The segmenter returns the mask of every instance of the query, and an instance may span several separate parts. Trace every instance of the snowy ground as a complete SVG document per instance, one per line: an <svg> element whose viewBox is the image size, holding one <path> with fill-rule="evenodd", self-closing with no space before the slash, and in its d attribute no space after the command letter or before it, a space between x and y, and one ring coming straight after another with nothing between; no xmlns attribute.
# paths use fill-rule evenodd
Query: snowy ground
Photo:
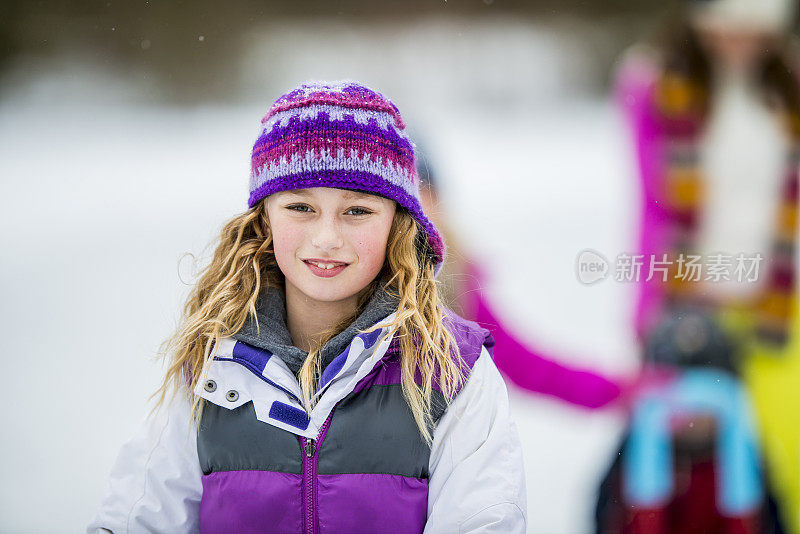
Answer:
<svg viewBox="0 0 800 534"><path fill-rule="evenodd" d="M156 388L162 371L150 358L174 325L187 288L178 278L178 262L184 251L200 255L226 219L246 209L248 158L261 115L276 93L266 91L259 102L200 108L173 108L133 103L119 96L125 85L112 78L72 71L68 78L36 78L0 103L0 195L4 224L0 227L2 298L0 309L0 374L3 378L0 453L5 460L0 495L0 532L77 532L89 520L115 456L146 411L146 396ZM632 248L634 191L620 120L607 102L571 97L524 106L509 114L492 109L467 110L457 101L433 114L410 111L425 128L426 150L434 157L441 177L449 217L471 254L487 258L493 280L488 291L520 335L549 349L560 359L618 374L631 367L634 353L629 331L630 288L609 280L590 287L579 284L574 273L577 252L590 247L610 257ZM595 486L616 445L622 419L618 413L590 413L509 388L514 412L524 445L529 499L529 532L549 534L589 533ZM281 86L297 82L295 72ZM408 96L405 107L414 107L416 100ZM188 260L180 269L186 279Z"/></svg>

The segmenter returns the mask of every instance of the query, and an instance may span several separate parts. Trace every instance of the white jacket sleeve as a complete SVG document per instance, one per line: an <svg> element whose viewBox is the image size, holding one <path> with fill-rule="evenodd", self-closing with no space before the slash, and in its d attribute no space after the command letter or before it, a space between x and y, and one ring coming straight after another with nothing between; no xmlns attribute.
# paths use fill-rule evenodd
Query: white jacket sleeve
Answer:
<svg viewBox="0 0 800 534"><path fill-rule="evenodd" d="M201 471L197 454L196 425L190 423L190 403L181 392L151 417L146 418L135 435L123 445L115 462L95 516L87 528L87 534L99 534L108 531L118 534L153 532L186 533L198 531L199 502L202 494Z"/></svg>
<svg viewBox="0 0 800 534"><path fill-rule="evenodd" d="M510 416L507 391L504 381L487 350L484 346L468 380L442 416L434 432L429 465L430 469L428 513L424 534L453 533L525 533L527 519L527 501L522 449L517 428Z"/></svg>

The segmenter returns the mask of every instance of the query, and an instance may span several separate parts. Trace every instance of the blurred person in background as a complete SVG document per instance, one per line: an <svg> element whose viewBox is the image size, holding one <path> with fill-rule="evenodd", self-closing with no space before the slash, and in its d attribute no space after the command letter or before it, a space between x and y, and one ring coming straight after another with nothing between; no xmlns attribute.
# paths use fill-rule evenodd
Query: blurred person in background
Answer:
<svg viewBox="0 0 800 534"><path fill-rule="evenodd" d="M793 0L709 0L684 2L656 45L637 44L624 54L615 73L615 96L633 136L642 187L638 251L644 262L641 272L656 271L650 280L638 279L634 328L643 356L642 372L633 380L611 380L592 372L570 369L518 340L479 292L469 292L476 299L474 319L494 331L498 367L515 383L531 391L550 394L584 407L597 408L621 401L632 413L620 454L603 482L597 510L598 532L800 532L800 324L796 311L798 160L800 156L800 53L788 30L797 9ZM735 263L735 269L747 268L746 277L719 275L720 269ZM696 261L705 261L709 271L698 270Z"/></svg>
<svg viewBox="0 0 800 534"><path fill-rule="evenodd" d="M417 162L417 170L419 178L421 205L441 233L448 244L448 257L437 278L442 301L453 311L460 315L466 316L470 315L464 307L468 302L465 293L471 289L466 279L470 270L469 266L470 262L464 255L463 248L459 243L459 236L453 232L449 223L446 211L439 194L440 185L433 157L428 153L426 145L417 141L416 144L418 157Z"/></svg>
<svg viewBox="0 0 800 534"><path fill-rule="evenodd" d="M436 172L435 158L425 150L425 145L421 146L417 163L420 180L421 205L448 242L448 257L438 278L443 299L450 309L467 318L475 320L491 330L496 344L502 349L494 354L495 363L507 378L524 390L550 396L582 408L601 408L618 399L621 391L616 381L589 370L580 369L563 364L549 355L534 351L522 344L502 323L494 314L492 307L484 295L484 285L487 277L484 273L481 258L469 257L460 243L459 236L448 223L446 204L442 203L440 192L441 184Z"/></svg>
<svg viewBox="0 0 800 534"><path fill-rule="evenodd" d="M638 284L635 330L644 347L646 368L666 370L672 378L641 381L631 400L631 425L620 458L605 483L621 468L623 517L599 513L599 527L618 521L611 531L650 532L753 532L800 531L800 351L796 307L798 160L800 153L800 54L788 31L796 9L794 0L712 0L686 2L666 27L660 45L636 45L623 56L616 73L616 96L634 136L642 188L639 252L652 261L668 260L666 274ZM734 262L740 253L759 260L746 278L691 274L683 260L700 257L710 266L715 256ZM762 452L767 472L760 476ZM772 509L771 494L777 499L777 513ZM663 474L661 487L653 481Z"/></svg>

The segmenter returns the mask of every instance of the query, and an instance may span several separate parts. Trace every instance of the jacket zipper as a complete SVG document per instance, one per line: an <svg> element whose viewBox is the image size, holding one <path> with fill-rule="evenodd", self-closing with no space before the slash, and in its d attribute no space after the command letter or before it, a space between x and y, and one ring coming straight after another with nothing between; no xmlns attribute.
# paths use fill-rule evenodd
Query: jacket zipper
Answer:
<svg viewBox="0 0 800 534"><path fill-rule="evenodd" d="M318 530L317 527L317 517L318 513L316 503L317 489L317 458L319 446L324 439L336 406L334 406L320 429L317 441L300 436L301 453L303 454L303 491L305 532L309 534L316 534Z"/></svg>

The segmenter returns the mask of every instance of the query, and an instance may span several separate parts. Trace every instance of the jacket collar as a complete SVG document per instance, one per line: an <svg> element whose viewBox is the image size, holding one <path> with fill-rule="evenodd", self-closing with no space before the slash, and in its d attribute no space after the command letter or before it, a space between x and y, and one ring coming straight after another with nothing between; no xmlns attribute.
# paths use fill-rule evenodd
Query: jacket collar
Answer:
<svg viewBox="0 0 800 534"><path fill-rule="evenodd" d="M347 347L324 370L317 393L317 401L310 414L305 411L300 400L300 391L298 383L286 363L267 350L253 346L232 337L221 339L213 354L213 358L193 392L218 406L233 410L252 400L256 416L258 420L311 439L316 439L320 429L336 404L355 389L356 385L373 370L385 356L395 331L387 326L372 332L354 336ZM391 322L398 312L394 311L374 323Z"/></svg>
<svg viewBox="0 0 800 534"><path fill-rule="evenodd" d="M276 287L268 287L261 291L256 303L257 328L255 318L249 316L244 326L233 337L248 344L265 350L281 359L296 377L309 353L295 346L286 325L286 310L284 289ZM348 347L359 331L369 327L398 309L399 300L387 291L388 277L382 277L374 294L362 312L351 325L328 341L320 351L323 372Z"/></svg>

